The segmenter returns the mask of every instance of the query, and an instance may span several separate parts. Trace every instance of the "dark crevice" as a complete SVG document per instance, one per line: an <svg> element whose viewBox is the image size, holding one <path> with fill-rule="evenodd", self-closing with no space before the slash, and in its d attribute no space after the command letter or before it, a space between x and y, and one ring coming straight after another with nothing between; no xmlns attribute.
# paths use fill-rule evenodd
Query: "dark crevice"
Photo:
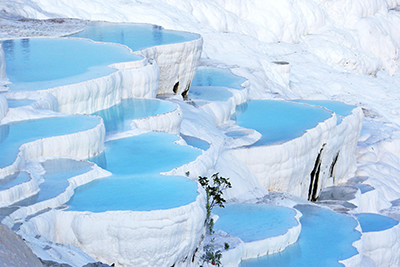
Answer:
<svg viewBox="0 0 400 267"><path fill-rule="evenodd" d="M188 96L188 94L191 83L190 84L190 81L188 85L182 93L181 96L182 94L183 99L187 100Z"/></svg>
<svg viewBox="0 0 400 267"><path fill-rule="evenodd" d="M333 184L335 184L335 179L334 172L336 164L337 163L340 152L341 151L339 151L334 158L330 167L330 177L334 178L333 179Z"/></svg>
<svg viewBox="0 0 400 267"><path fill-rule="evenodd" d="M323 144L323 145L316 159L313 170L311 171L310 178L310 183L308 195L308 200L311 201L316 201L317 198L318 188L319 179L321 167L321 156L324 148L326 144Z"/></svg>
<svg viewBox="0 0 400 267"><path fill-rule="evenodd" d="M179 86L179 82L180 81L176 82L173 88L173 92L176 94L178 92Z"/></svg>

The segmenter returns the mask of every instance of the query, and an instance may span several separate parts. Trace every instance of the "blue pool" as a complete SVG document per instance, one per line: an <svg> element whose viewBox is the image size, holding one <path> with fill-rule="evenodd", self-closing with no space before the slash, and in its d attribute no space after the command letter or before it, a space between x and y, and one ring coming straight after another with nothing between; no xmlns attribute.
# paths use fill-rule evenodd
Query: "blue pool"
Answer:
<svg viewBox="0 0 400 267"><path fill-rule="evenodd" d="M176 109L176 105L169 102L155 99L124 99L118 104L111 107L107 109L101 110L93 114L102 117L104 122L107 133L112 133L125 131L131 129L130 124L132 120L133 120L170 112Z"/></svg>
<svg viewBox="0 0 400 267"><path fill-rule="evenodd" d="M125 47L108 44L95 43L89 40L44 38L25 39L7 40L2 42L3 48L5 53L6 67L6 74L12 84L9 86L13 90L33 90L46 89L63 85L71 84L107 75L116 70L107 66L113 63L139 60L141 57L133 54Z"/></svg>
<svg viewBox="0 0 400 267"><path fill-rule="evenodd" d="M300 219L302 229L298 241L281 252L276 254L261 257L256 259L246 260L239 265L242 267L262 267L269 266L273 267L277 266L294 267L298 267L302 266L307 267L323 267L344 266L337 261L352 257L358 253L356 249L351 244L360 239L361 235L356 229L357 222L351 217L336 213L331 210L308 205L298 205L294 207L299 210L303 215Z"/></svg>
<svg viewBox="0 0 400 267"><path fill-rule="evenodd" d="M234 95L223 87L208 87L204 86L202 87L192 86L189 93L189 98L196 100L199 99L199 100L214 101L226 101Z"/></svg>
<svg viewBox="0 0 400 267"><path fill-rule="evenodd" d="M188 145L198 148L204 151L209 149L210 145L209 143L201 139L191 136L189 136L181 134L181 136L185 141Z"/></svg>
<svg viewBox="0 0 400 267"><path fill-rule="evenodd" d="M29 174L25 172L18 172L0 179L0 190L5 190L15 186L29 181L31 178Z"/></svg>
<svg viewBox="0 0 400 267"><path fill-rule="evenodd" d="M69 210L78 211L104 212L108 211L125 210L144 211L175 208L181 206L194 202L198 194L196 182L183 177L154 175L115 175L97 180L77 188L72 200L66 204L69 205Z"/></svg>
<svg viewBox="0 0 400 267"><path fill-rule="evenodd" d="M262 134L261 139L254 144L254 146L269 145L284 142L302 136L306 130L316 127L318 123L325 121L332 116L332 113L321 108L290 102L270 100L253 100L241 105L236 108L235 118L239 126L256 130L257 131Z"/></svg>
<svg viewBox="0 0 400 267"><path fill-rule="evenodd" d="M177 136L164 133L157 133L153 132L132 137L113 140L106 143L106 148L101 160L101 165L114 174L109 177L94 181L78 188L74 196L68 204L71 210L83 211L102 212L109 210L134 210L139 211L172 208L188 204L194 201L198 195L196 182L184 177L162 176L158 173L171 170L194 160L201 154L200 150L187 146L182 146L174 143L178 140Z"/></svg>
<svg viewBox="0 0 400 267"><path fill-rule="evenodd" d="M13 99L7 99L9 109L10 108L15 108L19 107L26 106L33 104L35 102L34 100L24 99L17 99L19 100Z"/></svg>
<svg viewBox="0 0 400 267"><path fill-rule="evenodd" d="M228 87L234 89L242 89L241 84L245 82L247 79L234 75L229 69L224 69L208 67L199 67L196 72L195 76L192 82L192 86L215 86Z"/></svg>
<svg viewBox="0 0 400 267"><path fill-rule="evenodd" d="M40 119L23 121L21 122L0 125L0 132L2 137L0 140L0 165L1 168L11 165L15 160L19 150L18 149L22 144L34 141L43 138L64 135L87 130L93 128L100 123L100 119L96 117L85 116L81 115L70 115L72 116L55 117Z"/></svg>
<svg viewBox="0 0 400 267"><path fill-rule="evenodd" d="M146 24L126 24L104 23L96 23L85 28L83 31L70 35L72 37L78 37L91 39L95 41L117 43L125 45L135 51L141 50L149 47L189 41L200 38L200 35L191 33L168 30L166 30L159 26Z"/></svg>
<svg viewBox="0 0 400 267"><path fill-rule="evenodd" d="M238 237L245 242L251 242L285 234L289 229L299 225L295 218L296 212L292 209L284 207L250 204L232 204L224 206L226 208L215 208L214 213L220 217L215 224L215 229L220 229L232 236Z"/></svg>
<svg viewBox="0 0 400 267"><path fill-rule="evenodd" d="M359 222L363 232L372 232L383 231L391 228L399 224L399 221L389 217L378 214L370 213L361 213L356 215L357 219Z"/></svg>
<svg viewBox="0 0 400 267"><path fill-rule="evenodd" d="M56 159L52 160L48 160L42 163L42 165L46 172L44 175L44 181L39 187L40 191L37 196L36 202L38 202L53 198L64 192L69 184L67 180L70 178L86 173L91 170L91 166L93 165L88 162L72 160L73 159Z"/></svg>

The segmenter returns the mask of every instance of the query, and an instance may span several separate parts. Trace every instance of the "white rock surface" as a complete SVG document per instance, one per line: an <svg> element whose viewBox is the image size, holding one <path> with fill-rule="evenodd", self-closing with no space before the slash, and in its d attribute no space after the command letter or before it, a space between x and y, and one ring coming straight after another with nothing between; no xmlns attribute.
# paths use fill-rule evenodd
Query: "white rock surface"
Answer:
<svg viewBox="0 0 400 267"><path fill-rule="evenodd" d="M155 60L160 68L160 72L158 94L183 94L185 95L189 89L192 80L195 74L200 57L201 56L203 40L200 34L197 39L190 41L179 43L164 45L150 47L135 53ZM178 83L178 86L174 92L174 89Z"/></svg>
<svg viewBox="0 0 400 267"><path fill-rule="evenodd" d="M35 217L21 226L21 231L32 236L39 234L53 241L72 245L83 250L95 259L109 264L114 263L118 266L172 266L173 264L182 265L190 264L192 257L200 243L202 235L204 235L205 206L203 193L200 193L194 202L184 206L165 210L143 211L111 211L99 213L53 210Z"/></svg>
<svg viewBox="0 0 400 267"><path fill-rule="evenodd" d="M308 130L301 136L292 140L279 144L264 146L241 147L233 150L235 156L248 166L248 167L257 177L259 181L266 189L276 191L283 191L307 199L309 194L310 182L310 174L314 167L318 155L323 147L329 140L330 133L336 130L336 117L333 113L332 117L323 122L319 123L316 127ZM297 184L294 188L293 184Z"/></svg>

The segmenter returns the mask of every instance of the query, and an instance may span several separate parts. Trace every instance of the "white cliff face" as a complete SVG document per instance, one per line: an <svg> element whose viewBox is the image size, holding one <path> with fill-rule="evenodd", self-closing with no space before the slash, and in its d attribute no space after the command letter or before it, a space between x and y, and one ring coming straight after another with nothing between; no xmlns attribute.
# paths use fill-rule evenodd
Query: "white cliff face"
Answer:
<svg viewBox="0 0 400 267"><path fill-rule="evenodd" d="M6 98L2 95L0 95L0 121L5 117L8 111L8 103Z"/></svg>
<svg viewBox="0 0 400 267"><path fill-rule="evenodd" d="M159 86L157 94L178 94L184 96L188 93L189 88L195 74L198 65L202 50L203 40L199 34L197 39L190 41L179 43L164 45L150 47L135 53L156 61L160 69Z"/></svg>
<svg viewBox="0 0 400 267"><path fill-rule="evenodd" d="M57 99L58 105L58 111L63 113L72 114L80 113L89 114L114 105L119 103L122 99L136 97L155 97L157 89L159 71L157 65L151 63L146 59L123 64L113 64L112 67L121 69L109 75L95 79L75 84L58 87L39 91L39 93L50 93Z"/></svg>
<svg viewBox="0 0 400 267"><path fill-rule="evenodd" d="M182 120L183 114L182 116L182 111L179 106L176 106L176 109L170 112L165 113L154 116L147 117L145 118L132 120L131 125L133 129L137 128L143 130L154 131L165 132L178 135L180 131L180 127Z"/></svg>
<svg viewBox="0 0 400 267"><path fill-rule="evenodd" d="M319 154L327 142L327 138L330 132L335 131L336 123L336 116L334 115L325 121L320 123L314 128L307 130L302 136L280 144L264 146L254 146L237 148L233 150L234 155L248 166L248 167L257 177L260 183L268 190L289 192L294 195L307 199L309 198L310 185L311 181L310 175L314 167ZM294 184L298 185L295 187L291 186Z"/></svg>
<svg viewBox="0 0 400 267"><path fill-rule="evenodd" d="M51 240L72 245L83 250L96 259L110 264L114 263L118 266L154 266L191 265L193 257L204 233L205 208L204 197L201 192L193 203L172 209L149 211L112 211L99 213L66 211L54 210L35 217L21 227L21 233L32 235L40 234Z"/></svg>

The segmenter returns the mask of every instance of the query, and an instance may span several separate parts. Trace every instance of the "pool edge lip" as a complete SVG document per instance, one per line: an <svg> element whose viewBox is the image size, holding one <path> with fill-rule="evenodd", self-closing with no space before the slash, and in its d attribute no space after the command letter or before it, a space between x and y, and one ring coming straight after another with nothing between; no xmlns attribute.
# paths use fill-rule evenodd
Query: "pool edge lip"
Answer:
<svg viewBox="0 0 400 267"><path fill-rule="evenodd" d="M68 137L73 137L87 133L89 133L98 146L95 150L100 150L96 152L99 153L104 149L104 140L105 132L105 128L104 123L101 117L97 116L88 115L82 114L69 114L57 113L52 116L46 116L38 118L33 119L29 119L18 121L12 121L5 124L4 125L16 123L21 123L36 120L46 119L53 118L78 116L91 117L95 118L99 121L97 124L90 128L83 130L65 134L40 138L29 142L23 143L18 147L18 151L14 161L9 165L0 168L0 177L5 177L19 171L23 170L22 166L24 165L26 161L29 161L45 157L52 156L50 155L44 155L40 156L30 155L28 159L25 157L26 149L30 150L34 147L40 146L42 150L47 148L44 148L46 142L56 139ZM79 153L77 149L75 152L77 154L83 154L80 156L74 155L79 158L86 153L83 151ZM63 155L56 155L61 158L67 156ZM96 134L97 131L100 134ZM71 158L75 158L72 155ZM94 131L96 133L91 133Z"/></svg>

